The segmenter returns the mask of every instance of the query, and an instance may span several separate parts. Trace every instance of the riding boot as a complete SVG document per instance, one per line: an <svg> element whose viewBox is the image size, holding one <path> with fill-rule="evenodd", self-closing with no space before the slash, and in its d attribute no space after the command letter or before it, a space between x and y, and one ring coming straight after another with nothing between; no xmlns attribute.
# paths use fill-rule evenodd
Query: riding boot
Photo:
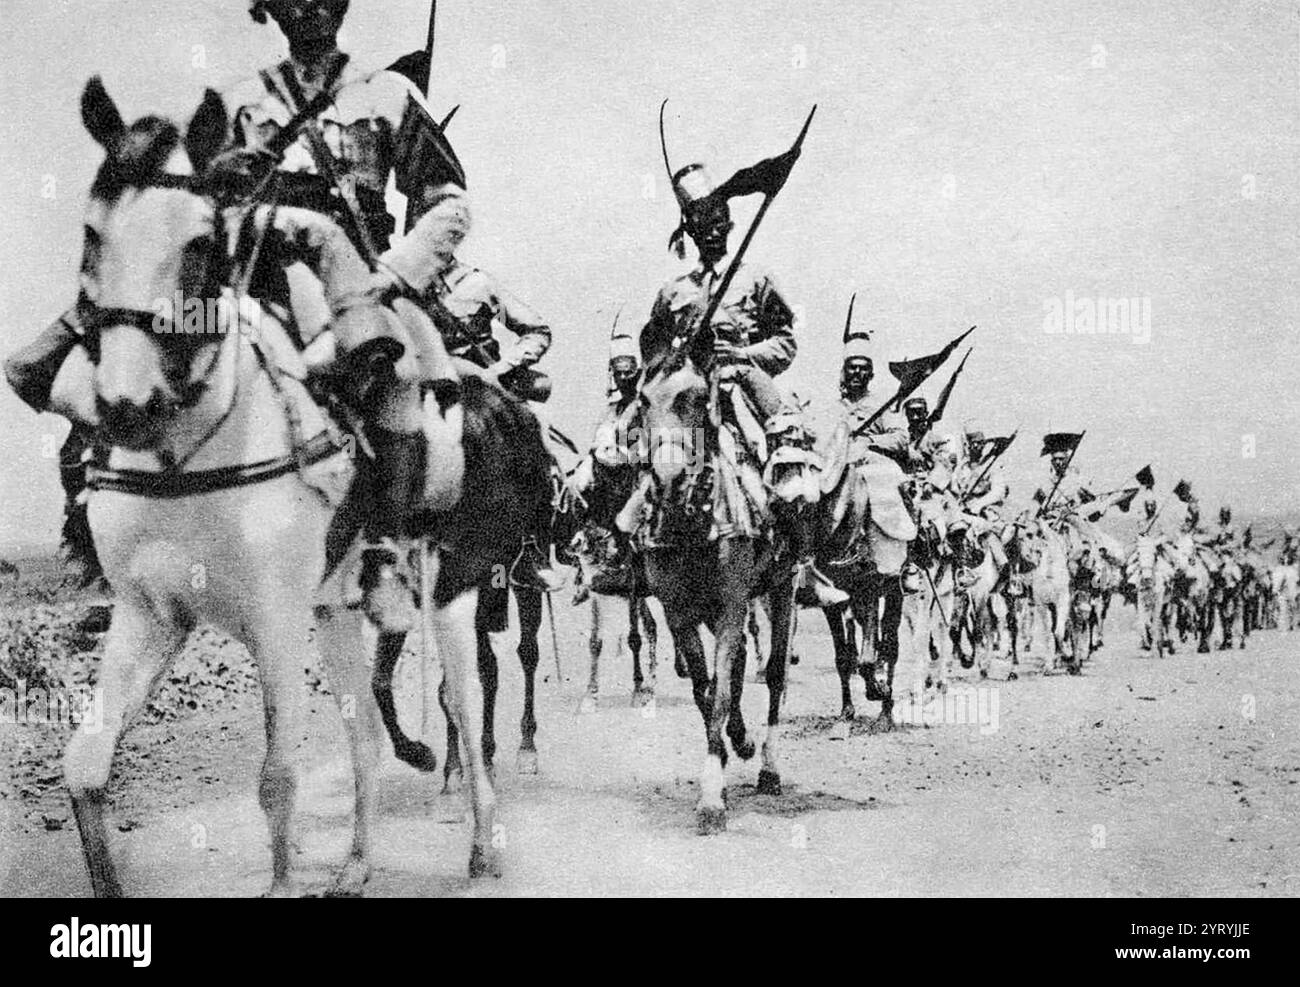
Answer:
<svg viewBox="0 0 1300 987"><path fill-rule="evenodd" d="M522 538L520 549L510 569L508 578L511 585L539 593L553 593L563 588L568 580L553 567L551 558L552 550L552 540L551 536L558 484L563 476L552 462L553 497L539 501L531 527L531 531Z"/></svg>
<svg viewBox="0 0 1300 987"><path fill-rule="evenodd" d="M811 512L786 503L776 515L778 521L785 530L791 553L795 560L793 571L796 600L800 605L813 606L823 609L843 605L849 601L849 595L834 585L815 565L813 547Z"/></svg>
<svg viewBox="0 0 1300 987"><path fill-rule="evenodd" d="M565 578L553 568L549 555L549 540L533 535L529 535L522 538L520 550L511 567L509 574L510 585L540 593L553 593L563 588L566 583ZM541 541L547 541L547 551L541 547Z"/></svg>
<svg viewBox="0 0 1300 987"><path fill-rule="evenodd" d="M902 568L900 575L900 584L904 593L911 594L919 592L922 588L924 577L923 571L916 558L916 540L908 544L907 560Z"/></svg>
<svg viewBox="0 0 1300 987"><path fill-rule="evenodd" d="M360 585L364 595L363 606L367 616L382 632L397 634L410 632L416 625L416 576L411 567L412 546L409 528L410 519L418 505L424 479L426 448L422 433L402 433L374 427L368 433L375 455L369 522L366 527L367 544L363 550Z"/></svg>

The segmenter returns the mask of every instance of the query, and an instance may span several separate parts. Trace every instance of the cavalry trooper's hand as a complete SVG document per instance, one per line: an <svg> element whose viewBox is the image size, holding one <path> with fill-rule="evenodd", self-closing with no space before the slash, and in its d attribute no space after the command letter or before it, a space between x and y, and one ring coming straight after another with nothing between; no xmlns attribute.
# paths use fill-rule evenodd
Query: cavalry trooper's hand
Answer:
<svg viewBox="0 0 1300 987"><path fill-rule="evenodd" d="M519 340L509 357L509 362L519 366L531 366L539 362L544 353L544 344L539 340L531 338Z"/></svg>
<svg viewBox="0 0 1300 987"><path fill-rule="evenodd" d="M741 358L741 350L737 345L721 337L714 339L713 352L716 360L721 363L731 363L738 362Z"/></svg>

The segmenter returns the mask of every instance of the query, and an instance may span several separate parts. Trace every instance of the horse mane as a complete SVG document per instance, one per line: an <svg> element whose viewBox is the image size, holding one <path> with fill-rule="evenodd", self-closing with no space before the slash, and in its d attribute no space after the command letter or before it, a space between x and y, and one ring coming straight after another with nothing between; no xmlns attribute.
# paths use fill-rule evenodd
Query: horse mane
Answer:
<svg viewBox="0 0 1300 987"><path fill-rule="evenodd" d="M161 173L163 168L180 143L181 135L177 125L164 118L150 114L135 122L116 140L97 172L91 187L91 197L112 204L128 189L142 187Z"/></svg>
<svg viewBox="0 0 1300 987"><path fill-rule="evenodd" d="M697 335L688 346L667 346L649 359L646 364L643 375L643 385L661 375L666 376L677 372L690 362L702 376L706 375L711 362L712 334L702 333Z"/></svg>

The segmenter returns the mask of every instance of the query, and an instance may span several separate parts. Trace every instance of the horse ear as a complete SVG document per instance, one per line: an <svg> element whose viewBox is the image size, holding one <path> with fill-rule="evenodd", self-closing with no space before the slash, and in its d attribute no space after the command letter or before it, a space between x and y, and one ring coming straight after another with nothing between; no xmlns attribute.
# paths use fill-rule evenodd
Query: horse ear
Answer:
<svg viewBox="0 0 1300 987"><path fill-rule="evenodd" d="M205 91L204 100L191 120L184 138L184 145L196 173L202 173L210 162L226 143L229 126L229 120L224 101L216 91L210 88Z"/></svg>
<svg viewBox="0 0 1300 987"><path fill-rule="evenodd" d="M101 78L97 74L89 80L84 88L81 100L81 112L83 124L94 140L108 150L125 132L125 124L114 102L104 86Z"/></svg>

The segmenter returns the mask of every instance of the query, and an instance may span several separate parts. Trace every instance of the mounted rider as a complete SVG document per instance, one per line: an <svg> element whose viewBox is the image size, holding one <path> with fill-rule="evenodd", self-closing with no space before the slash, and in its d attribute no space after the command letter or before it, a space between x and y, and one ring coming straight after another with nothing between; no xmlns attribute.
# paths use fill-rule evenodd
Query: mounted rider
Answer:
<svg viewBox="0 0 1300 987"><path fill-rule="evenodd" d="M367 238L376 252L386 248L394 223L384 204L383 190L392 169L393 137L401 123L407 99L423 100L408 80L393 72L362 73L336 45L337 34L348 9L348 0L251 0L250 15L261 24L271 15L289 42L289 58L228 92L225 101L232 111L231 150L220 164L226 182L253 186L274 171L270 187L281 205L306 207L335 219L353 236L359 251ZM62 411L51 405L51 389L65 358L82 340L81 299L29 344L6 361L6 377L19 396L37 411ZM84 460L90 455L91 435L75 425L61 453L61 474L66 497L62 550L79 583L90 584L101 574L81 497L85 484ZM265 303L279 307L277 315L287 314L291 303L289 282L272 257L264 256L249 291ZM297 110L310 104L320 110L313 119L300 121L299 137L275 156L266 150ZM313 155L322 146L328 150L328 166L343 188L338 196ZM304 344L312 326L300 321L296 328ZM352 222L345 199L350 199L360 223Z"/></svg>
<svg viewBox="0 0 1300 987"><path fill-rule="evenodd" d="M1009 487L998 465L989 465L989 460L998 453L990 449L985 433L977 429L965 431L963 443L963 455L952 481L951 487L960 505L969 538L975 549L988 552L998 572L1002 571L1008 562L1002 540L1002 510L1009 495Z"/></svg>
<svg viewBox="0 0 1300 987"><path fill-rule="evenodd" d="M713 335L713 359L721 393L732 392L731 407L751 424L740 421L736 432L754 459L764 465L764 482L774 497L773 519L786 538L796 563L796 583L811 593L819 607L840 604L848 600L813 564L811 506L819 497L811 435L801 409L784 399L773 380L790 366L796 353L793 312L768 274L753 265L741 263L707 328ZM728 199L713 194L717 188L702 164L692 163L672 174L672 184L681 212L681 223L670 241L683 256L682 235L690 235L699 255L693 270L669 280L659 292L640 338L641 359L647 366L663 355L702 316L729 266L728 239L733 227ZM635 523L636 503L631 514L625 511L624 524Z"/></svg>
<svg viewBox="0 0 1300 987"><path fill-rule="evenodd" d="M418 219L438 210L445 217L435 227L448 235L445 242L437 246L434 258L416 241L409 250L403 250L386 265L399 272L404 294L429 314L441 332L443 344L461 369L485 374L521 400L542 403L550 397L551 379L534 368L551 347L552 337L548 323L524 303L505 290L490 273L462 262L456 253L471 227L470 210L462 195L448 197L445 189L426 183L415 190L407 205L411 215ZM538 518L534 532L525 537L508 578L511 584L538 592L555 592L565 581L550 565L549 514ZM496 325L513 334L516 338L504 348L494 335Z"/></svg>
<svg viewBox="0 0 1300 987"><path fill-rule="evenodd" d="M844 333L840 381L840 415L833 432L823 451L822 494L827 495L836 488L847 470L860 470L868 489L870 518L890 538L906 542L916 537L916 529L903 498L904 470L909 461L907 431L898 414L886 411L876 416L879 405L870 395L875 369L869 348L870 332L853 329L851 303ZM829 563L836 568L867 560L871 550L865 531L859 528L842 557Z"/></svg>
<svg viewBox="0 0 1300 987"><path fill-rule="evenodd" d="M607 409L594 431L588 455L578 464L570 481L570 487L581 497L586 497L594 482L594 469L597 464L607 468L627 467L637 458L628 445L628 434L623 426L639 392L642 370L637 344L629 333L619 330L616 322L611 333L608 359Z"/></svg>

